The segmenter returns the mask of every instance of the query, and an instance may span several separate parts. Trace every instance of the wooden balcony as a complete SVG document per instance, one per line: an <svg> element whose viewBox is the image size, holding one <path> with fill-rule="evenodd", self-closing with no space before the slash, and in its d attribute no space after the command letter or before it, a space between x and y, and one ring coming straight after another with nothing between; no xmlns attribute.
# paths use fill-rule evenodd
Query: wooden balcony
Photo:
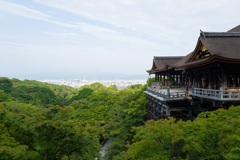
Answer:
<svg viewBox="0 0 240 160"><path fill-rule="evenodd" d="M148 87L146 91L144 92L147 94L153 97L162 101L169 101L180 100L187 99L188 97L188 93L186 92L184 88L170 88L166 89L166 87L165 87L161 89L154 88Z"/></svg>
<svg viewBox="0 0 240 160"><path fill-rule="evenodd" d="M236 89L220 90L207 89L199 88L193 88L192 91L191 96L199 97L209 99L223 101L240 101L240 90Z"/></svg>

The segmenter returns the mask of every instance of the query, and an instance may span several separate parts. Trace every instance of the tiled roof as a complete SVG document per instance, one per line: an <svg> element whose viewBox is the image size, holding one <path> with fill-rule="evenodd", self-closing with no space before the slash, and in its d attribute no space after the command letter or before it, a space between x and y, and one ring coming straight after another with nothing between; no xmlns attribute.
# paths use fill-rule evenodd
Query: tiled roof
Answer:
<svg viewBox="0 0 240 160"><path fill-rule="evenodd" d="M202 38L213 37L240 37L240 32L203 32L201 31L200 35Z"/></svg>
<svg viewBox="0 0 240 160"><path fill-rule="evenodd" d="M173 68L174 65L182 58L183 58L183 56L179 56L165 57L155 56L153 60L153 64L151 69L146 71L149 73L154 73L165 70Z"/></svg>
<svg viewBox="0 0 240 160"><path fill-rule="evenodd" d="M202 30L199 37L195 48L194 51L183 57L154 57L152 69L147 71L150 74L168 70L169 69L176 68L180 69L189 68L200 66L215 62L217 61L222 62L232 63L236 63L240 65L240 25L226 32L203 32ZM199 50L202 45L206 47L207 51L211 54L210 56L198 59L194 59L195 55L198 54Z"/></svg>
<svg viewBox="0 0 240 160"><path fill-rule="evenodd" d="M190 53L187 55L181 58L174 66L174 67L179 68L179 67L184 65L189 58L193 53L192 51L191 53Z"/></svg>
<svg viewBox="0 0 240 160"><path fill-rule="evenodd" d="M240 25L237 26L233 28L226 32L240 32Z"/></svg>
<svg viewBox="0 0 240 160"><path fill-rule="evenodd" d="M194 66L199 66L214 62L215 61L225 61L229 63L239 61L240 63L240 25L232 29L227 32L201 32L196 46L195 49L190 56L188 55L184 58L182 58L186 61L184 63L183 61L178 63L178 67L186 68L190 68ZM194 55L198 53L198 48L200 44L204 45L206 48L211 54L211 56L196 60L190 61Z"/></svg>

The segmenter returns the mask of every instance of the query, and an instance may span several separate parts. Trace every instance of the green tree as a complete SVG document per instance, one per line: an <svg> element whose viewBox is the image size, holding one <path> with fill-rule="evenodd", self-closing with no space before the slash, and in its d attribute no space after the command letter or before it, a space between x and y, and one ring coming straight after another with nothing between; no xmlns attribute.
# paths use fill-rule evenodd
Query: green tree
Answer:
<svg viewBox="0 0 240 160"><path fill-rule="evenodd" d="M2 102L8 100L10 97L10 95L9 95L2 90L0 90L0 102Z"/></svg>
<svg viewBox="0 0 240 160"><path fill-rule="evenodd" d="M26 145L22 145L17 142L14 138L9 135L7 128L4 126L5 125L0 123L0 159L4 159L6 160L11 159L15 159L19 160L23 159L27 159L27 151L28 147Z"/></svg>
<svg viewBox="0 0 240 160"><path fill-rule="evenodd" d="M132 141L133 135L134 137L134 133L132 130L133 127L142 125L144 121L146 118L146 96L143 91L146 88L140 85L134 85L136 86L131 86L118 92L116 102L115 100L114 107L109 111L111 112L111 116L110 120L104 127L106 131L106 133L105 137L108 137L112 139L112 141L111 145L110 145L106 156L105 159L112 159L117 158L119 154L123 151L127 149L126 146L127 143Z"/></svg>
<svg viewBox="0 0 240 160"><path fill-rule="evenodd" d="M107 158L110 159L119 158L121 152L127 149L127 144L131 144L134 133L133 127L142 125L146 119L146 96L143 92L146 87L141 85L134 85L118 91L115 85L107 87L99 83L96 83L76 89L70 87L54 85L31 80L5 79L0 92L0 122L3 131L2 134L6 137L1 143L0 147L2 156L7 157L4 159L84 159L92 159L99 157L100 143L109 138L112 139L112 144L109 150ZM10 156L9 152L17 152Z"/></svg>
<svg viewBox="0 0 240 160"><path fill-rule="evenodd" d="M13 84L10 79L4 77L0 77L0 90L2 90L7 93L11 92Z"/></svg>
<svg viewBox="0 0 240 160"><path fill-rule="evenodd" d="M240 121L239 117L240 111L240 107L231 107L227 110L221 109L211 112L204 112L199 115L195 120L191 121L177 121L177 122L173 119L167 119L155 121L150 121L146 122L144 126L136 127L136 133L134 138L134 142L129 144L127 152L122 152L118 159L124 159L128 160L133 159L147 159L151 160L158 159L187 159L191 160L202 159L240 159L239 150L240 140L239 133Z"/></svg>
<svg viewBox="0 0 240 160"><path fill-rule="evenodd" d="M98 152L100 148L98 132L97 128L97 124L93 124L87 121L82 121L80 116L78 112L71 107L64 107L54 106L46 108L41 108L25 104L8 103L6 107L2 105L2 108L0 114L1 118L0 122L5 126L9 132L9 136L14 138L16 140L16 144L20 144L25 146L26 152L26 159L31 159L28 157L33 157L32 159L60 159L63 157L71 159L92 159L95 157L100 157Z"/></svg>

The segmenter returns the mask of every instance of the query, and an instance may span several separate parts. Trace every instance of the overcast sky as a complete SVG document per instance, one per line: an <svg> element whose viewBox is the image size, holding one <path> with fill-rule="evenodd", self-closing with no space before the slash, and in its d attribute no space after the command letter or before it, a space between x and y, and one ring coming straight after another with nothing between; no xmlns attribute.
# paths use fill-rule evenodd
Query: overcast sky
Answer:
<svg viewBox="0 0 240 160"><path fill-rule="evenodd" d="M151 68L153 56L183 56L191 52L195 47L200 30L207 31L226 31L240 24L240 0L0 0L0 76L34 79L50 79L55 77L68 78L81 78L85 74L125 74L130 75L147 74L146 70Z"/></svg>

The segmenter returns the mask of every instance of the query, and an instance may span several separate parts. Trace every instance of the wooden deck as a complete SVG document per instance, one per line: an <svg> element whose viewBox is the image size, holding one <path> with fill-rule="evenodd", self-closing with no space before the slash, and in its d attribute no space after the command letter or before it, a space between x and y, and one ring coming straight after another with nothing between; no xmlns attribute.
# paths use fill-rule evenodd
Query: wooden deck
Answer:
<svg viewBox="0 0 240 160"><path fill-rule="evenodd" d="M160 118L165 118L171 116L175 117L177 119L192 119L192 110L190 106L188 93L185 88L173 88L161 87L161 89L160 89L156 87L148 87L146 91L145 92L148 96L148 111L149 119L154 119L156 120Z"/></svg>
<svg viewBox="0 0 240 160"><path fill-rule="evenodd" d="M177 88L157 87L148 87L145 92L148 96L148 108L149 118L152 119L166 118L167 117L172 116L179 119L193 119L200 113L204 111L212 110L215 108L227 107L235 102L235 104L240 102L240 89L218 90L198 88L193 88L186 91L186 88L182 87Z"/></svg>
<svg viewBox="0 0 240 160"><path fill-rule="evenodd" d="M208 99L220 101L240 101L240 90L238 89L218 90L211 89L195 88L189 89L189 91L187 93L185 88L172 88L166 89L168 88L163 88L161 89L148 87L145 93L158 99L162 101L177 100L185 99L190 98L190 96Z"/></svg>
<svg viewBox="0 0 240 160"><path fill-rule="evenodd" d="M209 99L223 101L240 101L240 90L236 89L222 90L205 89L199 88L193 88L192 91L191 96L199 97Z"/></svg>
<svg viewBox="0 0 240 160"><path fill-rule="evenodd" d="M145 92L147 94L153 97L162 101L168 101L181 100L189 98L188 96L188 92L186 92L185 88L170 88L166 89L166 88L161 89L151 88L149 86Z"/></svg>

